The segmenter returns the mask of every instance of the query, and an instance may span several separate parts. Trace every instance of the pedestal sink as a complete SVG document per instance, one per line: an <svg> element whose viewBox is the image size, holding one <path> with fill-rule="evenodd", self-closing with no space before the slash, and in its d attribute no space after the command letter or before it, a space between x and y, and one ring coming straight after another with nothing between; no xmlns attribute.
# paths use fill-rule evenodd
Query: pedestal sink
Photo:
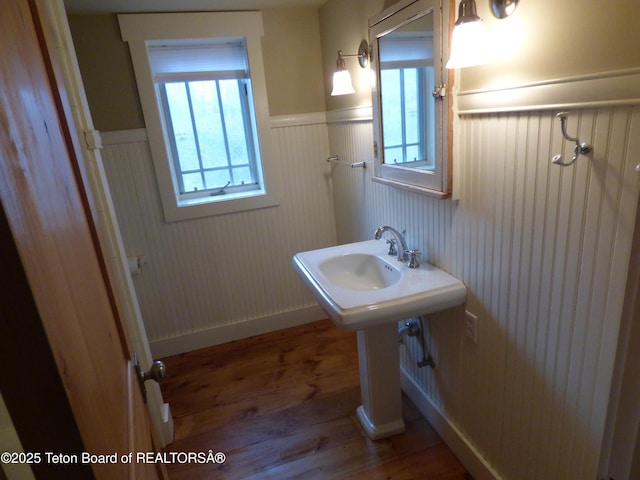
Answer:
<svg viewBox="0 0 640 480"><path fill-rule="evenodd" d="M293 257L293 265L318 302L338 327L346 331L357 331L362 403L356 413L367 435L373 440L404 432L404 423L402 419L397 332L398 321L447 309L465 303L466 289L461 281L434 266L425 263L414 269L386 254L385 244L377 240L370 240L299 253Z"/></svg>

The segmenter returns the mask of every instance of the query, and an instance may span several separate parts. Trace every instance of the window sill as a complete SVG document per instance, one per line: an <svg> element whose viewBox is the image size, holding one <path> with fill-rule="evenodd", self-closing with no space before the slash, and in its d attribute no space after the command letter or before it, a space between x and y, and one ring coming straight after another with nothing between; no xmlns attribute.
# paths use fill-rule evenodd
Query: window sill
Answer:
<svg viewBox="0 0 640 480"><path fill-rule="evenodd" d="M418 185L406 183L383 177L377 177L372 177L372 181L408 191L421 194L438 199L446 199L451 198L451 193L439 191Z"/></svg>
<svg viewBox="0 0 640 480"><path fill-rule="evenodd" d="M211 216L221 215L264 208L275 207L279 205L279 199L273 194L269 194L262 191L257 191L249 193L245 192L233 194L227 194L223 196L207 197L171 202L171 205L164 205L165 221L170 222L187 220Z"/></svg>
<svg viewBox="0 0 640 480"><path fill-rule="evenodd" d="M262 189L256 189L254 190L237 192L235 193L229 193L213 195L205 195L188 198L178 199L178 207L188 207L213 203L219 203L238 200L245 198L252 198L262 196L264 196L266 192Z"/></svg>

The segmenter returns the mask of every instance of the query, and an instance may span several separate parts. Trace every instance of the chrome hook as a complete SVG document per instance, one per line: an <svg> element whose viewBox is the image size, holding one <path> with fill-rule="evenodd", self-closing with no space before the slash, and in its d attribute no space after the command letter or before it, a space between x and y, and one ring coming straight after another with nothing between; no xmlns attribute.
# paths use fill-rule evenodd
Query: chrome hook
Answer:
<svg viewBox="0 0 640 480"><path fill-rule="evenodd" d="M592 150L590 145L584 142L580 142L579 138L575 138L568 135L566 127L568 112L560 112L555 115L561 119L561 128L563 137L569 141L575 142L575 146L573 150L574 156L570 162L564 162L562 154L555 155L552 159L552 163L564 167L572 165L580 155L588 155Z"/></svg>

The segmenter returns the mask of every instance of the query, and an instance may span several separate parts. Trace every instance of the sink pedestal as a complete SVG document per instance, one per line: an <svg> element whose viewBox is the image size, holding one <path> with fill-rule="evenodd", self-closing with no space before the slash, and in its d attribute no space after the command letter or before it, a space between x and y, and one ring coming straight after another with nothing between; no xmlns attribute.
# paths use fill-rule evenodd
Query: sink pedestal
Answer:
<svg viewBox="0 0 640 480"><path fill-rule="evenodd" d="M405 430L401 407L401 395L399 353L397 327L397 321L357 331L357 338L362 405L357 409L357 416L368 437L375 440L401 433Z"/></svg>
<svg viewBox="0 0 640 480"><path fill-rule="evenodd" d="M357 416L370 439L379 439L403 432L405 428L402 416L397 322L404 319L436 312L463 304L466 298L466 289L463 283L442 270L426 263L417 268L390 259L385 248L376 239L299 253L293 256L293 265L318 302L338 327L345 331L357 331L362 404L357 411Z"/></svg>

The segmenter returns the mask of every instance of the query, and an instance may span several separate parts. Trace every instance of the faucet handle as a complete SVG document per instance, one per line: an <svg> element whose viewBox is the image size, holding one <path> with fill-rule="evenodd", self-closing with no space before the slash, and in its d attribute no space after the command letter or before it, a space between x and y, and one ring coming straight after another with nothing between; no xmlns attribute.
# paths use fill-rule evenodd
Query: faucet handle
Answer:
<svg viewBox="0 0 640 480"><path fill-rule="evenodd" d="M406 252L409 256L408 268L418 268L420 264L419 263L417 259L421 254L420 250L414 249L410 249L412 250L407 250Z"/></svg>
<svg viewBox="0 0 640 480"><path fill-rule="evenodd" d="M388 239L387 238L386 243L389 244L388 255L393 256L397 254L396 245L396 240L394 239Z"/></svg>

